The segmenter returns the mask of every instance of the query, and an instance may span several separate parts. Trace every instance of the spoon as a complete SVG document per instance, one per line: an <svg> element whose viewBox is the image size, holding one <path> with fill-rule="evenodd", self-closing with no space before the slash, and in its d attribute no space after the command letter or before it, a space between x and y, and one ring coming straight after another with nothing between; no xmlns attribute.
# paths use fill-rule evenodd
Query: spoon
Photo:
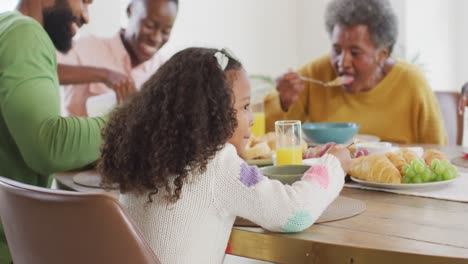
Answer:
<svg viewBox="0 0 468 264"><path fill-rule="evenodd" d="M318 84L323 86L326 87L340 86L351 83L354 79L353 77L344 75L342 76L340 76L329 82L325 82L307 77L301 76L300 77L301 80L310 82Z"/></svg>

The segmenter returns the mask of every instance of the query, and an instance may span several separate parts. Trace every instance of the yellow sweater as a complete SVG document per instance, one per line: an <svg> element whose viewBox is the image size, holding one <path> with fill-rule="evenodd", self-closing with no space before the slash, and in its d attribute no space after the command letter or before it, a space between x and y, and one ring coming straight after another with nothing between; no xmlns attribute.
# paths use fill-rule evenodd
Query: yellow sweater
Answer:
<svg viewBox="0 0 468 264"><path fill-rule="evenodd" d="M305 83L305 88L298 101L292 105L287 113L282 112L279 103L279 98L277 94L271 94L265 98L266 127L268 131L274 130L274 121L280 119L291 119L314 122L355 122L361 125L359 134L369 134L378 136L384 141L390 141L404 144L419 143L447 144L447 137L441 113L436 99L427 82L417 67L399 60L381 82L370 91L353 94L344 92L340 87L331 87L325 88L317 84ZM325 81L330 81L336 78L329 56L325 56L315 61L305 65L299 69L299 73L304 76Z"/></svg>

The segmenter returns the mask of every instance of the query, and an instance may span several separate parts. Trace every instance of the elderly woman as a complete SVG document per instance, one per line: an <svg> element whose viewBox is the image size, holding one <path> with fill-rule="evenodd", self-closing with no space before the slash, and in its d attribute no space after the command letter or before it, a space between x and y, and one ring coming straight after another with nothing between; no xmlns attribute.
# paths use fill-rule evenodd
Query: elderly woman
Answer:
<svg viewBox="0 0 468 264"><path fill-rule="evenodd" d="M439 107L431 89L420 71L414 65L389 57L397 38L397 19L391 6L387 0L333 0L327 5L325 25L331 39L331 53L301 67L298 72L288 72L279 78L277 84L278 96L267 96L265 103L265 110L267 117L267 129L272 127L272 121L279 119L295 119L314 122L355 122L360 124L360 133L376 135L383 140L401 143L423 143L446 144L447 138ZM340 76L346 82L340 86L328 87L308 81L303 81L304 77L329 82Z"/></svg>

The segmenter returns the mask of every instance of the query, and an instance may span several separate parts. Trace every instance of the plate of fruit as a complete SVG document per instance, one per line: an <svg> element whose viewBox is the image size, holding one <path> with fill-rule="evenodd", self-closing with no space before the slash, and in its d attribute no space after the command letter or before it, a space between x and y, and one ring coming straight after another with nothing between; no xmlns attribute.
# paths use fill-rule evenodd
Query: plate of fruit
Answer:
<svg viewBox="0 0 468 264"><path fill-rule="evenodd" d="M409 149L400 149L400 150L383 154L373 154L356 158L352 160L352 165L349 173L353 181L366 186L373 187L391 189L406 189L423 188L447 185L455 181L458 176L457 170L446 158L441 151L433 149L428 150L423 153L422 157L418 156L417 153Z"/></svg>

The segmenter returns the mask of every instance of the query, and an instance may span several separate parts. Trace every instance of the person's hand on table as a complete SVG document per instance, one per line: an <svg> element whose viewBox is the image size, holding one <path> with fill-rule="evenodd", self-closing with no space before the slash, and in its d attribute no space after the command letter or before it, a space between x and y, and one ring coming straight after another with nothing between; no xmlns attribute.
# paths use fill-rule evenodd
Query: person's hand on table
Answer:
<svg viewBox="0 0 468 264"><path fill-rule="evenodd" d="M323 145L319 145L315 147L308 148L306 152L304 153L303 157L304 159L313 158L319 158L326 154L330 154L338 158L345 173L347 173L351 165L351 156L350 152L345 145L339 145L333 142L330 142Z"/></svg>
<svg viewBox="0 0 468 264"><path fill-rule="evenodd" d="M351 155L349 150L343 145L333 145L327 152L327 153L335 156L340 162L343 170L344 170L345 174L346 175L351 167Z"/></svg>

